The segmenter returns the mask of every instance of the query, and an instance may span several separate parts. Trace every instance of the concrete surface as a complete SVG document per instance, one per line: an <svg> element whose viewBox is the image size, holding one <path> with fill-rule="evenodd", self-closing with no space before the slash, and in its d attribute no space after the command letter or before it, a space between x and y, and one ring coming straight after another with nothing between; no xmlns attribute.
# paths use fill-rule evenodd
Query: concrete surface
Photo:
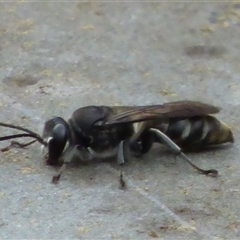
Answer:
<svg viewBox="0 0 240 240"><path fill-rule="evenodd" d="M137 105L154 104L185 99L199 100L222 107L222 112L217 116L232 127L237 142L231 147L187 155L198 165L207 168L217 168L220 172L219 178L214 179L200 175L180 159L173 165L174 157L166 148L157 146L148 154L141 159L132 159L124 168L128 187L124 192L118 188L118 168L116 162L93 163L87 166L71 166L56 187L49 182L58 169L45 165L42 159L39 144L23 149L13 149L0 155L0 239L7 239L138 239L240 239L239 197L240 167L239 157L240 117L239 111L240 99L239 81L240 59L239 51L240 27L240 5L232 3L195 3L93 2L74 2L68 3L30 2L0 3L0 100L1 116L0 121L13 123L24 126L41 133L44 121L53 116L61 116L68 119L73 111L80 107L93 104L106 105ZM13 130L1 128L1 136L15 132ZM10 142L2 142L1 147L7 146Z"/></svg>

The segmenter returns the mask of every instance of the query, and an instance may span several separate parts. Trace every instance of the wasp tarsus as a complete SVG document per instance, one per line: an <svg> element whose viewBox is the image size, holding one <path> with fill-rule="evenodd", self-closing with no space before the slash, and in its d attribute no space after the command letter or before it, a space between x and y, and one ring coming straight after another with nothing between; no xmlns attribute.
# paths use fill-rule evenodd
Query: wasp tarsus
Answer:
<svg viewBox="0 0 240 240"><path fill-rule="evenodd" d="M120 184L120 189L126 189L126 183L123 178L123 175L120 175L120 182L119 180Z"/></svg>
<svg viewBox="0 0 240 240"><path fill-rule="evenodd" d="M56 175L52 177L52 181L50 181L54 184L57 184L59 182L60 178L61 175L59 174L57 175Z"/></svg>

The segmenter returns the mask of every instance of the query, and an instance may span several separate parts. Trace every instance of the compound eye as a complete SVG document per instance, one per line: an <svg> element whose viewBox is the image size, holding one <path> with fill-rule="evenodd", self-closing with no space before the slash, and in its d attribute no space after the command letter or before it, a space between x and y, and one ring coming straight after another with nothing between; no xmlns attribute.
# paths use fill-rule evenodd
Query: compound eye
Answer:
<svg viewBox="0 0 240 240"><path fill-rule="evenodd" d="M58 134L58 131L61 135L61 132L66 131L67 131L68 127L68 126L66 122L63 118L57 117L55 117L45 122L43 130L42 136L44 139L48 139L49 137L53 137L53 134ZM58 136L57 137L58 139Z"/></svg>
<svg viewBox="0 0 240 240"><path fill-rule="evenodd" d="M67 131L66 127L62 124L57 124L54 128L52 134L52 138L51 136L48 140L48 149L47 158L46 160L48 164L53 165L57 165L60 158L64 150L66 143L68 139Z"/></svg>
<svg viewBox="0 0 240 240"><path fill-rule="evenodd" d="M54 127L53 131L53 135L52 138L56 140L58 142L62 142L66 141L67 137L67 131L66 127L62 124L58 124Z"/></svg>

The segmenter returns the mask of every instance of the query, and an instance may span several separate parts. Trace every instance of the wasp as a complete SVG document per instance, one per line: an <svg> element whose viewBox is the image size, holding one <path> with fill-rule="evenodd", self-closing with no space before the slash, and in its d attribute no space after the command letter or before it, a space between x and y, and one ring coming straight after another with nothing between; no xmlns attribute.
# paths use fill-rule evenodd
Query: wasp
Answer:
<svg viewBox="0 0 240 240"><path fill-rule="evenodd" d="M217 145L235 141L233 135L229 127L224 123L220 121L212 115L218 113L220 109L211 105L195 101L179 101L167 103L161 105L139 106L89 106L80 108L73 112L72 117L67 121L60 117L55 117L45 122L42 135L41 136L27 129L9 124L4 123L0 123L0 126L10 127L24 131L25 133L7 136L0 138L0 141L14 138L25 137L33 137L35 140L23 146L31 144L36 141L40 142L47 151L45 158L47 164L53 165L57 165L62 161L62 166L58 175L54 176L52 180L56 183L59 179L67 165L76 156L82 160L91 159L96 156L116 155L118 164L121 166L125 162L128 150L138 155L146 154L151 148L154 143L166 144L174 153L179 155L189 163L193 167L201 173L206 175L217 176L219 171L213 169L205 170L195 165L183 152L191 149L200 150L207 148L213 145ZM119 178L122 186L125 184L122 178L122 171Z"/></svg>

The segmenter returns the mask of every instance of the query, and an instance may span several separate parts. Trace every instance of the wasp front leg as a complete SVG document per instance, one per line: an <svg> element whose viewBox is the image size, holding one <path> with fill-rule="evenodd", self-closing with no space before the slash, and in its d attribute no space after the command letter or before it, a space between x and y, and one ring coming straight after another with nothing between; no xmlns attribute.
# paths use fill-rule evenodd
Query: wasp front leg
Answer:
<svg viewBox="0 0 240 240"><path fill-rule="evenodd" d="M61 176L65 170L67 165L71 162L74 157L76 157L80 160L85 161L90 161L92 158L92 154L85 148L79 145L74 145L76 146L69 146L66 150L63 155L60 159L61 160L62 158L63 162L63 163L60 169L58 174L54 176L53 175L52 182L56 184L59 180Z"/></svg>

